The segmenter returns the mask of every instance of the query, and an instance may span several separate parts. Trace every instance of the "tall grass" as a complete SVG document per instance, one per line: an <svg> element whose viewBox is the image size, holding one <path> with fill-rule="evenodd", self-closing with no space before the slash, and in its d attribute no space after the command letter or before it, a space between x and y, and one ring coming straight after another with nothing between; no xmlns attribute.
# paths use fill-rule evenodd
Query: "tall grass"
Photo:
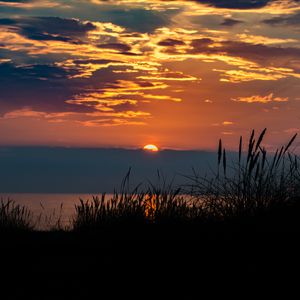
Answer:
<svg viewBox="0 0 300 300"><path fill-rule="evenodd" d="M24 206L17 204L11 199L6 200L0 199L0 232L10 231L28 231L33 229L34 227L33 221L32 214L30 210Z"/></svg>
<svg viewBox="0 0 300 300"><path fill-rule="evenodd" d="M171 182L168 186L165 179L158 174L159 183L154 184L150 183L146 191L141 191L138 185L132 192L128 192L130 171L123 181L120 193L114 193L113 198L107 199L105 194L100 197L93 197L92 201L86 201L80 200L80 204L76 208L76 213L73 223L74 230L97 228L102 228L108 225L117 224L133 224L137 225L146 224L199 224L230 220L241 222L249 219L256 220L258 216L276 215L277 217L288 218L295 208L300 212L300 178L298 158L290 149L296 138L295 134L288 143L280 148L274 153L269 153L263 145L266 129L264 129L256 138L253 130L247 143L240 137L237 155L235 160L229 161L227 153L220 139L217 156L217 171L205 177L199 176L194 172L192 176L188 176L190 183L181 188L174 188Z"/></svg>
<svg viewBox="0 0 300 300"><path fill-rule="evenodd" d="M300 201L300 180L298 162L298 157L290 151L290 149L296 137L295 134L287 144L283 146L274 153L268 153L266 149L262 144L266 132L265 128L256 139L254 129L252 132L248 142L244 145L242 136L240 139L236 160L229 162L226 155L226 150L222 145L222 141L219 142L217 165L217 171L214 176L206 177L199 176L195 173L189 177L192 183L188 185L189 193L202 202L204 208L212 218L218 219L239 218L244 218L272 212L283 207L293 206Z"/></svg>
<svg viewBox="0 0 300 300"><path fill-rule="evenodd" d="M192 221L196 221L200 216L204 214L201 206L195 204L191 204L186 200L184 196L176 196L173 194L156 194L140 192L128 195L116 193L110 198L106 198L105 193L100 196L95 196L90 200L85 201L80 198L80 204L76 206L76 212L73 221L73 227L74 231L106 228L117 225L133 226L154 225L175 225L186 224Z"/></svg>
<svg viewBox="0 0 300 300"><path fill-rule="evenodd" d="M217 154L217 170L208 176L200 176L195 172L187 178L191 181L185 186L175 187L173 181L169 182L158 172L158 182L154 184L150 182L146 187L141 184L131 189L129 180L131 171L130 169L121 184L120 190L109 197L105 194L93 197L89 200L80 199L80 203L75 206L75 214L71 222L70 229L75 231L98 230L117 226L118 228L151 226L160 225L194 225L198 228L205 223L216 224L220 221L234 220L241 223L250 219L258 224L262 218L267 222L275 216L275 223L283 222L288 223L290 219L300 226L300 171L298 157L290 150L297 135L292 137L288 143L270 154L263 145L266 128L256 137L254 129L247 142L241 137L235 159L231 161L220 139ZM6 201L0 200L0 230L29 230L33 228L32 215L28 209L15 203L10 200ZM53 230L67 230L61 224L60 216Z"/></svg>
<svg viewBox="0 0 300 300"><path fill-rule="evenodd" d="M146 190L141 190L139 185L130 192L129 181L130 169L122 183L120 192L115 192L111 198L107 198L105 194L99 196L95 196L90 200L85 201L80 198L80 204L75 206L76 212L73 221L73 228L75 231L80 230L86 230L106 228L116 225L131 225L140 226L152 224L176 224L185 223L189 221L194 220L202 213L201 207L191 204L184 196L180 195L180 188L174 189L171 184L167 186L165 180L155 185L150 183ZM161 176L158 172L158 177L160 180Z"/></svg>

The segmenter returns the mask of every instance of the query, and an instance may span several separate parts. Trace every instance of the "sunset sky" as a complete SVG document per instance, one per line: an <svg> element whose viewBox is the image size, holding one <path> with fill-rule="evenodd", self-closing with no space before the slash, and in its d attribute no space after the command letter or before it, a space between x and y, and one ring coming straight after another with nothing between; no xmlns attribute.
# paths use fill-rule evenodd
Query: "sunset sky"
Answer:
<svg viewBox="0 0 300 300"><path fill-rule="evenodd" d="M183 149L215 149L219 138L225 139L229 149L236 146L240 135L247 135L252 128L259 130L268 127L268 146L272 147L288 140L300 127L300 1L280 0L214 0L194 1L124 0L116 1L86 0L0 0L0 144L21 146L114 147L138 148L148 144L155 144L162 148Z"/></svg>

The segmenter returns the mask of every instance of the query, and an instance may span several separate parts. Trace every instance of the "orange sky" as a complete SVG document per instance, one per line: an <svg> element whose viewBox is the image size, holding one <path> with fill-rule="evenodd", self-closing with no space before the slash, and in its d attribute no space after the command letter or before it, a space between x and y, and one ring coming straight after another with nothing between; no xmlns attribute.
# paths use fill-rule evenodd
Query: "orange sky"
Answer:
<svg viewBox="0 0 300 300"><path fill-rule="evenodd" d="M0 1L0 77L1 84L0 101L0 145L37 145L89 147L141 147L146 144L155 144L162 148L187 149L215 149L218 139L223 138L230 149L236 147L240 134L247 135L253 127L258 130L268 127L268 146L272 147L288 140L290 136L299 131L300 85L300 6L298 1L279 0L257 1L258 5L251 7L251 1L223 1L129 1L61 1L63 0L17 1Z"/></svg>

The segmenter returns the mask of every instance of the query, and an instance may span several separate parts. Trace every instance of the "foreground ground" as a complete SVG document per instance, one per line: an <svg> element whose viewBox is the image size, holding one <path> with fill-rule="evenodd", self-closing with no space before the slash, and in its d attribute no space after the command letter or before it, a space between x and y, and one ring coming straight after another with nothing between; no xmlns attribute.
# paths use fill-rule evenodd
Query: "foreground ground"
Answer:
<svg viewBox="0 0 300 300"><path fill-rule="evenodd" d="M284 232L230 231L218 230L202 232L196 235L184 230L175 232L165 231L156 232L134 231L130 232L120 229L99 233L45 232L18 233L1 236L1 253L2 293L8 293L6 299L24 299L25 295L35 299L65 299L69 298L92 299L113 299L120 294L129 296L138 295L141 300L151 295L156 299L162 296L167 299L181 295L180 299L212 299L215 293L234 295L242 288L241 299L261 288L270 293L281 289L287 280L290 286L286 292L290 292L292 287L297 287L300 259L299 234L295 232ZM202 297L206 292L210 293L210 298ZM108 297L103 296L108 292Z"/></svg>

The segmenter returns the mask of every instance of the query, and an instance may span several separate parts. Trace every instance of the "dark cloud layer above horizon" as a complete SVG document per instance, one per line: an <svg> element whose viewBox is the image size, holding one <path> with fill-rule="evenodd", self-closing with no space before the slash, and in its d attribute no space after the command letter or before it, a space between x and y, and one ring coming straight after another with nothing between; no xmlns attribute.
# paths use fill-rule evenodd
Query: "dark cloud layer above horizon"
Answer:
<svg viewBox="0 0 300 300"><path fill-rule="evenodd" d="M215 162L216 154L212 152L190 151L163 151L159 153L147 153L142 150L110 149L81 149L25 147L16 147L0 148L0 163L2 171L0 174L0 193L96 193L105 192L109 193L119 189L122 180L131 167L130 187L133 188L142 183L146 184L148 182L156 183L158 181L157 172L159 170L164 175L168 182L173 181L174 186L186 182L186 178L182 175L187 175L192 173L192 167L204 175ZM44 170L42 177L39 170ZM105 170L105 172L98 171Z"/></svg>

